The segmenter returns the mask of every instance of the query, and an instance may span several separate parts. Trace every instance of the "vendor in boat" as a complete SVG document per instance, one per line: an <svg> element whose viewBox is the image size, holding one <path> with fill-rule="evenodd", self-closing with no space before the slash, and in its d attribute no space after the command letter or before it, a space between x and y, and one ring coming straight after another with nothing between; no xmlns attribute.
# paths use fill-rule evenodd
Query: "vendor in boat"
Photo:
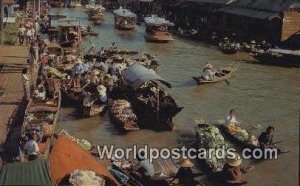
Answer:
<svg viewBox="0 0 300 186"><path fill-rule="evenodd" d="M111 47L110 45L110 50L117 50L117 46L115 42L112 42Z"/></svg>
<svg viewBox="0 0 300 186"><path fill-rule="evenodd" d="M254 168L254 166L242 167L241 168L242 161L241 157L236 153L234 153L234 155L230 157L228 155L227 159L227 163L224 166L222 171L220 174L220 181L221 181L228 184L236 184L247 183L243 180L243 176L248 173L248 172Z"/></svg>
<svg viewBox="0 0 300 186"><path fill-rule="evenodd" d="M39 147L37 142L38 138L37 134L35 133L30 136L30 140L26 142L25 146L24 147L25 152L26 150L26 154L30 157L28 157L29 161L36 160L38 158L39 152Z"/></svg>
<svg viewBox="0 0 300 186"><path fill-rule="evenodd" d="M155 174L155 171L154 166L150 160L145 158L145 153L146 152L142 151L137 155L138 162L134 167L134 172L133 170L132 174L137 177L144 182L145 182L144 184L148 185L152 177L153 178Z"/></svg>
<svg viewBox="0 0 300 186"><path fill-rule="evenodd" d="M230 131L230 132L234 133L241 130L241 128L239 126L241 122L236 118L235 114L235 110L233 109L232 108L229 112L229 115L226 117L225 124L228 128Z"/></svg>
<svg viewBox="0 0 300 186"><path fill-rule="evenodd" d="M97 57L98 55L100 59L100 61L104 61L105 51L104 47L101 47L100 51L97 53Z"/></svg>
<svg viewBox="0 0 300 186"><path fill-rule="evenodd" d="M73 87L76 88L80 88L81 75L82 75L84 71L83 69L83 65L82 65L83 63L81 59L82 58L78 58L73 68L73 74L74 74L73 78L74 76L73 81Z"/></svg>
<svg viewBox="0 0 300 186"><path fill-rule="evenodd" d="M99 98L101 103L106 103L108 99L107 94L107 90L105 86L103 85L99 85L97 88L97 90L99 94Z"/></svg>
<svg viewBox="0 0 300 186"><path fill-rule="evenodd" d="M196 185L196 181L194 180L193 173L191 168L193 167L193 163L188 159L184 159L179 169L174 178L171 182L172 183L177 179L178 179L178 183L179 185L188 186L194 186Z"/></svg>
<svg viewBox="0 0 300 186"><path fill-rule="evenodd" d="M93 31L91 25L88 25L86 29L87 32L90 33Z"/></svg>
<svg viewBox="0 0 300 186"><path fill-rule="evenodd" d="M41 87L37 88L34 92L34 98L38 99L39 100L45 100L46 98L46 92L44 87Z"/></svg>
<svg viewBox="0 0 300 186"><path fill-rule="evenodd" d="M205 80L212 80L215 76L215 74L213 70L213 66L210 64L206 63L206 65L204 67L203 71L201 75L201 78Z"/></svg>
<svg viewBox="0 0 300 186"><path fill-rule="evenodd" d="M259 140L259 145L264 148L271 148L276 147L273 144L273 139L274 127L272 126L270 126L265 129L267 130L263 132L259 135L258 142Z"/></svg>

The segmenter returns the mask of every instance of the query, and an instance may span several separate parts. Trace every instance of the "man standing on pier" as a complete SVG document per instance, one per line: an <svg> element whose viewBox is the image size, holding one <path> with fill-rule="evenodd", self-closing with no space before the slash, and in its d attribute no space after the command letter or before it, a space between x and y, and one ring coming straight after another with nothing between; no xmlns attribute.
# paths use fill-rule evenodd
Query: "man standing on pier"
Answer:
<svg viewBox="0 0 300 186"><path fill-rule="evenodd" d="M22 71L22 80L24 92L24 95L26 99L26 101L29 101L30 97L30 79L28 75L28 68L23 68Z"/></svg>

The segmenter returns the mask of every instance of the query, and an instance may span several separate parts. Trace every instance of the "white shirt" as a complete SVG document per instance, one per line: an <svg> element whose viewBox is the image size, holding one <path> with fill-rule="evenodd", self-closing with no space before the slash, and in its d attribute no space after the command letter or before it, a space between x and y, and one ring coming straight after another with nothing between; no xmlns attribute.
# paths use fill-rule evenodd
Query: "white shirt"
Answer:
<svg viewBox="0 0 300 186"><path fill-rule="evenodd" d="M22 79L23 85L25 85L29 84L29 79L27 74L22 74Z"/></svg>
<svg viewBox="0 0 300 186"><path fill-rule="evenodd" d="M18 29L20 34L20 35L24 35L26 30L26 28L22 27Z"/></svg>
<svg viewBox="0 0 300 186"><path fill-rule="evenodd" d="M147 159L145 160L140 161L137 165L137 168L141 168L145 171L145 175L152 177L154 176L155 172L155 170L153 164Z"/></svg>
<svg viewBox="0 0 300 186"><path fill-rule="evenodd" d="M214 78L214 72L213 72L209 69L205 69L204 72L202 72L201 76L206 80L210 80L213 76Z"/></svg>
<svg viewBox="0 0 300 186"><path fill-rule="evenodd" d="M226 118L226 120L225 124L228 126L237 125L235 124L240 124L240 121L237 120L236 116L232 116L232 118L229 114Z"/></svg>
<svg viewBox="0 0 300 186"><path fill-rule="evenodd" d="M102 103L108 102L107 101L108 98L107 97L106 91L101 91L99 92L100 100Z"/></svg>
<svg viewBox="0 0 300 186"><path fill-rule="evenodd" d="M36 141L31 140L27 142L26 143L24 147L24 148L26 151L28 155L38 155L39 149L39 147Z"/></svg>
<svg viewBox="0 0 300 186"><path fill-rule="evenodd" d="M27 36L32 36L33 34L31 30L29 28L26 33Z"/></svg>

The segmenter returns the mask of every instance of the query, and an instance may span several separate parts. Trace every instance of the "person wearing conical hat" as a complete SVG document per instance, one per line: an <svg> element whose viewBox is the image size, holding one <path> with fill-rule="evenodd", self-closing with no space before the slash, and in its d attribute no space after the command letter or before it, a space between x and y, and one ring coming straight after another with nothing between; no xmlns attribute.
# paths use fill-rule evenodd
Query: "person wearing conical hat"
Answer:
<svg viewBox="0 0 300 186"><path fill-rule="evenodd" d="M243 176L248 173L248 172L254 168L254 166L249 166L245 168L241 167L242 161L242 159L239 154L235 153L228 155L226 159L227 161L227 162L224 166L222 172L222 177L221 177L225 183L231 183L229 184L240 183L245 183L244 179L243 181Z"/></svg>
<svg viewBox="0 0 300 186"><path fill-rule="evenodd" d="M101 102L102 103L106 103L108 98L107 97L107 90L105 86L103 85L99 85L98 87L97 85L97 90L99 94L99 98Z"/></svg>
<svg viewBox="0 0 300 186"><path fill-rule="evenodd" d="M191 168L194 166L193 164L190 160L185 158L185 159L182 160L180 167L174 178L171 182L172 182L176 179L178 179L178 183L179 185L188 186L194 186L196 185L196 181L194 180L193 173Z"/></svg>
<svg viewBox="0 0 300 186"><path fill-rule="evenodd" d="M215 74L215 72L213 70L213 66L211 64L207 63L206 63L204 67L203 72L201 74L201 78L205 80L210 80L214 78Z"/></svg>

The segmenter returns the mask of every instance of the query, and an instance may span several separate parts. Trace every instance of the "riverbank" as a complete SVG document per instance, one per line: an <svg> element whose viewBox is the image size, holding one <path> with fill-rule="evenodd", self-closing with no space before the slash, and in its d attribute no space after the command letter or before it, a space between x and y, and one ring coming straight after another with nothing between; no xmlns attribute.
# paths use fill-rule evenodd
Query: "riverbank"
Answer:
<svg viewBox="0 0 300 186"><path fill-rule="evenodd" d="M24 95L21 78L21 72L23 68L28 68L29 64L27 63L28 53L28 46L10 46L0 45L0 85L3 95L0 96L0 146L5 148L5 156L4 159L6 161L10 161L14 154L18 153L20 131L26 106L26 103L23 98ZM32 76L32 79L37 76L35 72ZM4 155L2 152L3 149L1 148L1 156Z"/></svg>

